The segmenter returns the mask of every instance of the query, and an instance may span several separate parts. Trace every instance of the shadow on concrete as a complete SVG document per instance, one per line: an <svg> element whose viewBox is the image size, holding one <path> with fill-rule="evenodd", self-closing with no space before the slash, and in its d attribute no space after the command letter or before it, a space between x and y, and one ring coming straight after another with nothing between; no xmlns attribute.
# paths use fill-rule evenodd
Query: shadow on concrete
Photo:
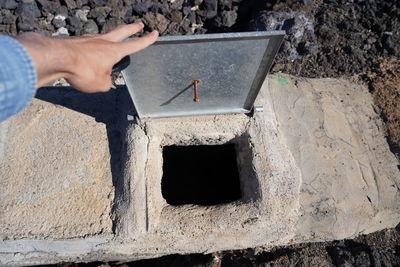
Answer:
<svg viewBox="0 0 400 267"><path fill-rule="evenodd" d="M98 122L106 125L108 143L109 145L111 171L112 173L112 180L115 190L115 199L114 203L120 203L120 199L124 198L123 177L121 161L124 138L128 123L126 114L134 112L133 105L126 86L121 86L116 89L105 93L96 93L90 94L80 92L71 87L45 87L38 90L35 97L41 100L68 108L92 117ZM113 206L113 213L119 207ZM115 232L115 219L113 229Z"/></svg>

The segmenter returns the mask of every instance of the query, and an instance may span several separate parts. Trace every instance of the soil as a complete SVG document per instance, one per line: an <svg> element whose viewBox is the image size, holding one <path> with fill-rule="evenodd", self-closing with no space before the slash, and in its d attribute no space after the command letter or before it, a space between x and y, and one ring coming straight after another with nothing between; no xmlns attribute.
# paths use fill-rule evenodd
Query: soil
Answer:
<svg viewBox="0 0 400 267"><path fill-rule="evenodd" d="M145 32L157 29L163 35L201 34L208 33L284 29L287 34L271 71L309 77L358 77L359 81L368 85L378 110L387 126L387 139L393 152L400 158L400 1L386 0L234 0L106 0L0 0L0 33L15 34L26 31L36 31L48 35L62 36L67 35L74 36L107 32L119 24L141 20L146 24ZM297 245L269 250L257 249L216 253L208 255L195 255L183 256L173 255L157 259L130 263L129 266L179 266L183 265L196 266L314 265L364 265L384 266L400 265L399 231L395 229L389 229L350 240Z"/></svg>
<svg viewBox="0 0 400 267"><path fill-rule="evenodd" d="M370 71L365 78L369 84L370 90L374 98L375 104L381 109L381 116L387 127L388 133L387 138L393 153L400 155L400 58L387 58L382 60L382 62L377 68Z"/></svg>

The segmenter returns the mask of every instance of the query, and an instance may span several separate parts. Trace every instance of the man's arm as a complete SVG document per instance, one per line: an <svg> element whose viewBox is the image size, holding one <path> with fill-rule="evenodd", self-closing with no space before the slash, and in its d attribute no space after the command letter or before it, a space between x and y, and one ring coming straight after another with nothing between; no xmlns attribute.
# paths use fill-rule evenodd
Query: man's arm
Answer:
<svg viewBox="0 0 400 267"><path fill-rule="evenodd" d="M143 23L135 23L121 26L106 34L64 39L50 38L37 33L24 33L15 37L15 40L7 36L1 36L0 67L0 111L0 121L18 112L27 105L33 97L35 89L59 78L65 78L75 88L84 92L100 92L109 91L111 84L111 72L114 65L125 56L143 49L155 42L158 36L158 32L154 31L146 36L122 42L126 38L142 30ZM2 101L6 94L15 96ZM8 112L2 112L5 107L13 106L12 110L8 107ZM16 101L20 97L23 101ZM12 64L11 68L6 66ZM3 66L8 67L3 70Z"/></svg>
<svg viewBox="0 0 400 267"><path fill-rule="evenodd" d="M31 56L35 65L38 77L37 87L40 87L50 82L62 77L67 79L70 84L80 91L89 92L98 92L109 91L111 84L111 79L110 75L113 66L126 55L134 53L154 43L159 34L155 31L143 37L121 43L121 41L142 30L144 24L140 23L120 26L106 34L65 39L49 38L36 33L25 33L15 37L27 50Z"/></svg>

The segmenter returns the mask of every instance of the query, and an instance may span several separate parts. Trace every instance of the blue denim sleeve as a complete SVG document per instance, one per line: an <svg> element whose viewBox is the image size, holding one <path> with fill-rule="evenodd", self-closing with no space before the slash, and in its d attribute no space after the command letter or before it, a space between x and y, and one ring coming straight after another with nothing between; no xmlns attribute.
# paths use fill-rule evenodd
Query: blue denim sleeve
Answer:
<svg viewBox="0 0 400 267"><path fill-rule="evenodd" d="M32 60L29 54L21 44L13 38L5 35L0 35L0 122L19 112L29 104L35 94L37 78L35 68Z"/></svg>

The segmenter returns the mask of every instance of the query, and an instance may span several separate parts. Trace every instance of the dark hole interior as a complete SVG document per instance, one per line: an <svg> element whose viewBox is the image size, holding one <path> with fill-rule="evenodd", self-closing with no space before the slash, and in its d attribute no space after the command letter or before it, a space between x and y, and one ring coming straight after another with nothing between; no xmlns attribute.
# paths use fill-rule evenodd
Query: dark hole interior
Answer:
<svg viewBox="0 0 400 267"><path fill-rule="evenodd" d="M232 202L241 198L241 193L239 175L236 158L236 152L234 144L228 144L224 145L210 145L188 146L166 146L163 150L163 163L162 194L168 204L173 205L194 204L207 206Z"/></svg>

